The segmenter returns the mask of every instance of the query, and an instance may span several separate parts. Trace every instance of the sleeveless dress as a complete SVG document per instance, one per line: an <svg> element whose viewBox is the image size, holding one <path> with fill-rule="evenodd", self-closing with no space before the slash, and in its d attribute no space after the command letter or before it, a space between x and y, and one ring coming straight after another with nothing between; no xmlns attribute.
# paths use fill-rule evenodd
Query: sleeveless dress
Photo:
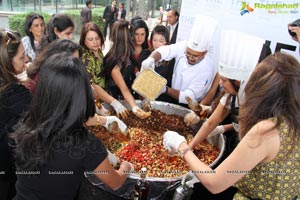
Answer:
<svg viewBox="0 0 300 200"><path fill-rule="evenodd" d="M288 124L284 121L279 125L280 145L280 149L277 156L271 162L267 163L261 163L254 168L251 173L246 175L238 182L234 185L238 188L238 192L235 195L233 199L235 200L258 199L285 200L295 200L300 198L300 135L298 130L297 136L292 138L289 132ZM276 122L277 119L273 117L272 121Z"/></svg>

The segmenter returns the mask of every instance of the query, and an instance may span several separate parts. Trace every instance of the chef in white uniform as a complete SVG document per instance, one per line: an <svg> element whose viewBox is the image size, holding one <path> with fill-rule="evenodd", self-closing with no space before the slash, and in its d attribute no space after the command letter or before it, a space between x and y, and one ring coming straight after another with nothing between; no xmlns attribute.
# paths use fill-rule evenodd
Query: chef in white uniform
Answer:
<svg viewBox="0 0 300 200"><path fill-rule="evenodd" d="M217 27L217 22L214 18L207 16L198 16L193 27L189 40L176 43L171 45L163 46L155 50L142 64L141 71L148 68L154 69L155 62L164 60L168 61L175 58L175 62L172 80L172 88L165 87L162 92L178 100L179 103L187 104L185 97L189 97L194 101L200 101L206 94L210 88L216 73L216 70L208 53L208 49L209 43Z"/></svg>

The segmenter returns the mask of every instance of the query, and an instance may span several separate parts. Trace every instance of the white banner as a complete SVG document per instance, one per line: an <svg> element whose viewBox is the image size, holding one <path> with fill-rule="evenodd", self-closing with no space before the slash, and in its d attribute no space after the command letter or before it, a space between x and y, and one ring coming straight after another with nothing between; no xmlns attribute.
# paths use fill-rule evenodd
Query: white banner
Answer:
<svg viewBox="0 0 300 200"><path fill-rule="evenodd" d="M218 57L218 43L219 34L221 29L232 29L237 30L261 37L267 40L271 41L271 46L272 52L275 52L275 48L280 48L280 43L288 45L286 48L296 48L294 51L281 48L281 51L284 51L293 55L299 59L299 44L292 40L287 28L287 24L295 20L300 18L300 3L291 0L281 1L276 1L258 0L254 1L224 0L184 0L182 2L180 14L178 35L177 36L177 41L188 40L194 22L197 15L208 15L218 20L219 24L219 28L212 42L210 50L216 64Z"/></svg>

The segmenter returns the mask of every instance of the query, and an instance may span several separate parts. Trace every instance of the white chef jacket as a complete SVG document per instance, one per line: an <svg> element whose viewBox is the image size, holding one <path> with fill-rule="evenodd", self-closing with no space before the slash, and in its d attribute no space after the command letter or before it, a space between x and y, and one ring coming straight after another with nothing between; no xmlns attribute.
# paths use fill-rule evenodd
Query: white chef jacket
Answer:
<svg viewBox="0 0 300 200"><path fill-rule="evenodd" d="M160 61L165 60L170 60L175 58L175 62L173 74L172 79L172 88L180 91L179 98L179 103L183 103L187 104L185 97L188 96L193 100L198 102L202 100L210 88L216 73L215 67L213 65L208 53L205 56L203 60L198 63L194 65L189 65L185 53L187 45L187 41L183 41L170 45L163 46L155 50L160 53L161 57Z"/></svg>

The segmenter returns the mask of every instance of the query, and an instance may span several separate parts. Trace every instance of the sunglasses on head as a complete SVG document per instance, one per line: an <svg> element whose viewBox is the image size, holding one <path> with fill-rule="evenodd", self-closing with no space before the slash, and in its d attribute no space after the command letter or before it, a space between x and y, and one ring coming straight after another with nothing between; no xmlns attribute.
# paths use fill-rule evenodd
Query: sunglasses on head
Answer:
<svg viewBox="0 0 300 200"><path fill-rule="evenodd" d="M20 34L17 32L11 30L7 28L6 27L3 31L5 34L6 41L6 45L10 44L10 42L15 41L18 39L16 38L20 38Z"/></svg>

